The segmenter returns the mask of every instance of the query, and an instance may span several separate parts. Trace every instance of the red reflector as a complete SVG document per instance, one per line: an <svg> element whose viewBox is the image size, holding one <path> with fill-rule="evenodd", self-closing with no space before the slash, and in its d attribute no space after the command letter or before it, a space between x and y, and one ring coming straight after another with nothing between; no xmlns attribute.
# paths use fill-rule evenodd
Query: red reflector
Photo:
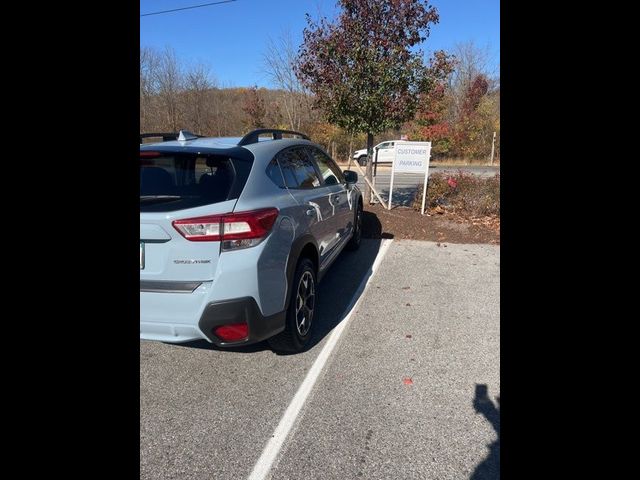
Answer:
<svg viewBox="0 0 640 480"><path fill-rule="evenodd" d="M148 151L143 151L141 152L140 153L140 158L154 158L162 156L160 152Z"/></svg>
<svg viewBox="0 0 640 480"><path fill-rule="evenodd" d="M244 323L233 324L220 326L214 328L213 333L222 340L226 342L238 341L246 339L248 336L248 324Z"/></svg>

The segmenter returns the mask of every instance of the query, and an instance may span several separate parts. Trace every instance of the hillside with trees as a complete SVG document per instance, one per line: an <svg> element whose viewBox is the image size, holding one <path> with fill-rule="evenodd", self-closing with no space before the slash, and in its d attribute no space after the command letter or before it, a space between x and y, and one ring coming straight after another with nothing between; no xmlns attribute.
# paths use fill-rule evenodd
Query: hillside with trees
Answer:
<svg viewBox="0 0 640 480"><path fill-rule="evenodd" d="M364 133L351 134L345 129L326 120L327 116L317 104L313 95L301 85L294 72L298 64L297 48L287 35L268 43L264 56L264 69L275 88L269 89L252 86L222 88L213 78L211 68L201 64L192 65L178 58L171 49L160 50L144 47L140 49L140 132L162 132L186 129L202 135L215 136L238 136L254 128L263 127L291 129L308 133L312 139L325 147L333 157L339 160L347 160L349 152L366 147L367 139ZM496 132L496 159L500 158L500 79L488 70L488 54L471 43L458 45L451 53L452 67L445 78L426 94L418 94L415 113L398 128L387 129L375 135L374 143L407 135L410 140L433 141L433 159L460 159L486 161L490 157L493 132Z"/></svg>

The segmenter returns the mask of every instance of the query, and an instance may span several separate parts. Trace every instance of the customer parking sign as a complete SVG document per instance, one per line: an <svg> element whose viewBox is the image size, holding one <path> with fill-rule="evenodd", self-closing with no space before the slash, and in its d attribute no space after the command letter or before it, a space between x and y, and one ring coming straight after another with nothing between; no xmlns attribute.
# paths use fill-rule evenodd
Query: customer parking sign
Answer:
<svg viewBox="0 0 640 480"><path fill-rule="evenodd" d="M394 145L394 160L393 160L390 186L388 208L391 209L394 175L397 173L424 173L423 199L421 213L424 214L426 191L428 176L428 171L430 158L431 142L420 142L396 141Z"/></svg>

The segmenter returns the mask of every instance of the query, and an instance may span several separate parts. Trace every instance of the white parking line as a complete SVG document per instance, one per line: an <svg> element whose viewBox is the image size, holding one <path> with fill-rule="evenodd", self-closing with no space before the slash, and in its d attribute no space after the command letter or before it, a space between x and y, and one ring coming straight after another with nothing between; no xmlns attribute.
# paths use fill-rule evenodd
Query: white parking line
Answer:
<svg viewBox="0 0 640 480"><path fill-rule="evenodd" d="M369 283L373 277L393 239L383 239L379 250L371 269L371 275L367 278L363 279L349 305L346 309L346 313L342 321L336 326L325 345L312 366L283 415L271 438L267 444L249 476L249 480L262 480L266 478L301 410L327 361L357 306L364 294Z"/></svg>

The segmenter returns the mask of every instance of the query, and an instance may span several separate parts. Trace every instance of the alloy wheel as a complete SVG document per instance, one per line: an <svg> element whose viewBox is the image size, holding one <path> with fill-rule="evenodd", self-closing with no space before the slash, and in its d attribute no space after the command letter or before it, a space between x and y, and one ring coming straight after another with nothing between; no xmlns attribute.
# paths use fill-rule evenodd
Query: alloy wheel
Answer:
<svg viewBox="0 0 640 480"><path fill-rule="evenodd" d="M315 288L313 276L310 271L305 271L300 280L297 291L296 300L296 327L300 336L304 337L309 331L313 317L315 302Z"/></svg>

